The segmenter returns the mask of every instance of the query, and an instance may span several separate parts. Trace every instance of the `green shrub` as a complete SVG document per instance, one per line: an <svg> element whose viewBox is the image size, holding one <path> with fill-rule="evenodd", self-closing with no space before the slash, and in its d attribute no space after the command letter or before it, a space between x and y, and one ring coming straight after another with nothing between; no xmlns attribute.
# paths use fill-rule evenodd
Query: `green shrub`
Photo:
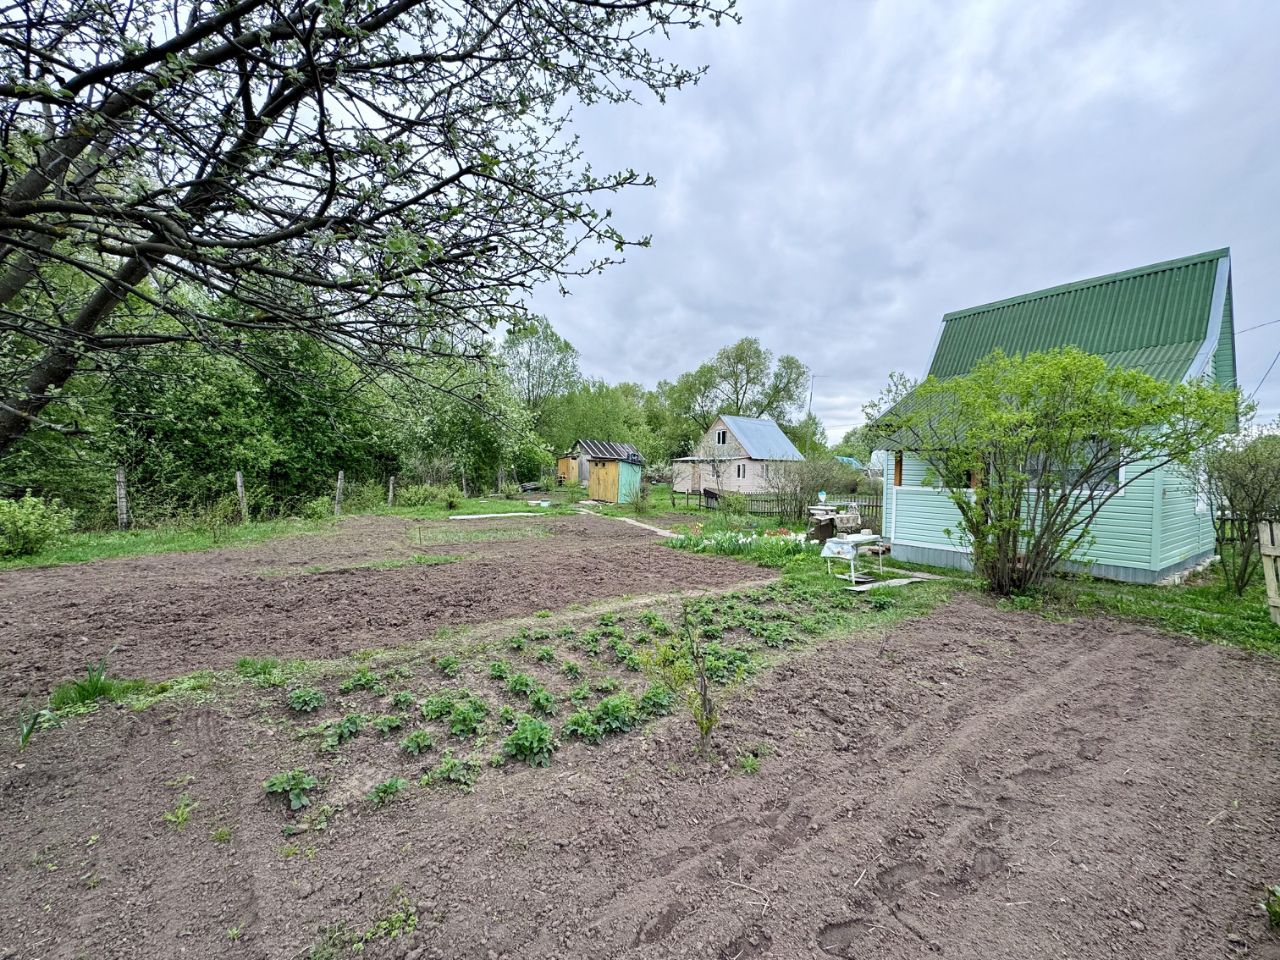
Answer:
<svg viewBox="0 0 1280 960"><path fill-rule="evenodd" d="M32 496L28 490L20 500L0 500L0 558L29 556L37 553L69 532L72 528L74 517L72 513L57 503L45 501Z"/></svg>
<svg viewBox="0 0 1280 960"><path fill-rule="evenodd" d="M631 730L638 721L637 705L632 697L625 691L607 697L600 701L592 713L592 718L606 734Z"/></svg>
<svg viewBox="0 0 1280 960"><path fill-rule="evenodd" d="M432 749L435 741L429 731L423 730L417 730L410 733L400 741L399 745L402 751L413 756L417 756Z"/></svg>
<svg viewBox="0 0 1280 960"><path fill-rule="evenodd" d="M300 511L302 518L313 520L325 519L334 515L334 502L332 498L327 496L319 496L305 503Z"/></svg>
<svg viewBox="0 0 1280 960"><path fill-rule="evenodd" d="M506 756L527 762L531 766L544 767L550 765L552 754L556 748L552 728L545 722L528 715L521 715L517 721L515 728L504 742L503 751Z"/></svg>
<svg viewBox="0 0 1280 960"><path fill-rule="evenodd" d="M295 711L303 713L313 712L325 704L326 698L322 691L314 688L302 687L291 690L287 697L287 705Z"/></svg>
<svg viewBox="0 0 1280 960"><path fill-rule="evenodd" d="M1270 929L1280 928L1280 885L1264 886L1264 899L1260 904L1267 913Z"/></svg>
<svg viewBox="0 0 1280 960"><path fill-rule="evenodd" d="M562 735L575 737L589 743L599 743L603 740L604 732L600 725L595 722L590 711L581 708L567 717L562 727Z"/></svg>
<svg viewBox="0 0 1280 960"><path fill-rule="evenodd" d="M307 794L318 786L318 780L302 768L275 774L264 782L264 790L269 794L287 794L290 810L298 810L310 804L310 799Z"/></svg>

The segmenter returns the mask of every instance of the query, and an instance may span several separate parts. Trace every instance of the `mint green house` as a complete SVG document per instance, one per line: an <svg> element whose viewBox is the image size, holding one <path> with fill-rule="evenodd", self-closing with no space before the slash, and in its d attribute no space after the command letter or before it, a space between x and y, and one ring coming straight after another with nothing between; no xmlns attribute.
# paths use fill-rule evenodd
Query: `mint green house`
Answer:
<svg viewBox="0 0 1280 960"><path fill-rule="evenodd" d="M1205 377L1229 388L1237 385L1229 249L1220 250L1056 287L944 315L929 374L942 378L964 374L981 358L998 348L1012 355L1071 345L1101 356L1113 365L1140 369L1151 375L1173 381ZM1207 505L1199 500L1189 479L1178 469L1164 467L1130 483L1103 507L1092 526L1093 544L1080 560L1090 564L1093 575L1132 582L1152 582L1201 562L1215 552L1214 532ZM963 568L970 564L966 550L943 531L958 529L960 518L946 491L928 482L925 463L908 451L887 454L883 528L895 557L908 561Z"/></svg>

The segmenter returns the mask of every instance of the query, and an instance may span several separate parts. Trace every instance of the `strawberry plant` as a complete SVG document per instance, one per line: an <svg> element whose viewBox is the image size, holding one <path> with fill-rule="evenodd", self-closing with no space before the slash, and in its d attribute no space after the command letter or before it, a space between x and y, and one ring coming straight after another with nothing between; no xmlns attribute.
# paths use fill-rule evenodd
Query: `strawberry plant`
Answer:
<svg viewBox="0 0 1280 960"><path fill-rule="evenodd" d="M326 699L322 691L314 688L302 687L291 690L287 697L287 705L295 711L303 713L313 712L325 704Z"/></svg>
<svg viewBox="0 0 1280 960"><path fill-rule="evenodd" d="M369 724L382 735L386 736L399 729L404 726L405 719L402 715L396 714L388 714L373 718Z"/></svg>
<svg viewBox="0 0 1280 960"><path fill-rule="evenodd" d="M468 696L456 704L449 716L448 725L451 733L457 736L470 736L476 734L483 723L488 713L488 706L484 701L476 697Z"/></svg>
<svg viewBox="0 0 1280 960"><path fill-rule="evenodd" d="M438 658L436 662L438 668L445 677L453 678L458 676L460 669L460 662L458 657L454 655L447 655Z"/></svg>
<svg viewBox="0 0 1280 960"><path fill-rule="evenodd" d="M508 646L515 651L523 651L526 647L529 641L528 630L522 630L508 639Z"/></svg>
<svg viewBox="0 0 1280 960"><path fill-rule="evenodd" d="M638 709L641 715L647 717L665 716L671 713L674 707L675 693L663 684L656 683L649 686L641 697L638 703Z"/></svg>
<svg viewBox="0 0 1280 960"><path fill-rule="evenodd" d="M360 714L349 714L331 721L324 726L325 733L323 744L327 749L334 749L356 736L366 723L366 718Z"/></svg>
<svg viewBox="0 0 1280 960"><path fill-rule="evenodd" d="M602 699L592 713L592 718L605 733L626 732L633 728L638 723L637 707L633 698L625 691Z"/></svg>
<svg viewBox="0 0 1280 960"><path fill-rule="evenodd" d="M600 632L596 629L590 629L585 632L577 643L577 647L590 656L595 656L599 654L600 648Z"/></svg>
<svg viewBox="0 0 1280 960"><path fill-rule="evenodd" d="M570 690L569 699L575 703L582 703L589 699L592 695L592 688L590 683L584 681Z"/></svg>
<svg viewBox="0 0 1280 960"><path fill-rule="evenodd" d="M379 674L370 670L367 666L361 666L342 683L339 688L339 693L349 693L358 690L370 690L376 692L383 692L382 679Z"/></svg>
<svg viewBox="0 0 1280 960"><path fill-rule="evenodd" d="M599 617L597 622L602 626L615 626L618 622L618 617L614 614L606 613Z"/></svg>
<svg viewBox="0 0 1280 960"><path fill-rule="evenodd" d="M498 680L505 680L509 677L511 672L509 664L505 661L499 660L495 660L490 663L488 669L488 674L491 679Z"/></svg>
<svg viewBox="0 0 1280 960"><path fill-rule="evenodd" d="M596 681L593 686L595 691L606 694L615 692L619 689L620 685L619 681L613 677L605 677Z"/></svg>
<svg viewBox="0 0 1280 960"><path fill-rule="evenodd" d="M434 745L434 740L430 732L425 730L417 730L410 733L400 741L399 745L402 751L412 756L418 756L432 749Z"/></svg>
<svg viewBox="0 0 1280 960"><path fill-rule="evenodd" d="M504 742L503 753L508 757L524 761L533 767L544 767L550 765L552 754L556 748L552 728L545 722L526 714L519 717L515 728Z"/></svg>
<svg viewBox="0 0 1280 960"><path fill-rule="evenodd" d="M266 793L287 795L290 810L298 810L311 804L308 792L318 787L318 780L304 769L296 769L276 774L266 780L263 785Z"/></svg>
<svg viewBox="0 0 1280 960"><path fill-rule="evenodd" d="M516 711L509 705L504 704L500 709L498 714L500 722L507 726L514 725L517 719Z"/></svg>
<svg viewBox="0 0 1280 960"><path fill-rule="evenodd" d="M442 692L430 695L422 702L420 710L424 719L431 720L438 720L448 716L453 711L456 695L453 691L442 691Z"/></svg>
<svg viewBox="0 0 1280 960"><path fill-rule="evenodd" d="M410 691L406 690L395 692L391 699L391 705L394 709L401 710L406 710L412 707L416 704L416 699L414 694Z"/></svg>
<svg viewBox="0 0 1280 960"><path fill-rule="evenodd" d="M1280 928L1280 885L1274 885L1264 888L1264 899L1260 904L1267 912L1269 927L1273 929Z"/></svg>
<svg viewBox="0 0 1280 960"><path fill-rule="evenodd" d="M510 676L507 680L507 688L509 693L518 696L527 696L540 687L535 679L524 673L517 673Z"/></svg>
<svg viewBox="0 0 1280 960"><path fill-rule="evenodd" d="M567 717L561 729L562 736L574 737L593 744L600 743L604 736L604 731L594 720L590 711L581 708Z"/></svg>
<svg viewBox="0 0 1280 960"><path fill-rule="evenodd" d="M540 687L529 694L529 704L532 709L547 716L552 716L555 712L555 696L544 688Z"/></svg>
<svg viewBox="0 0 1280 960"><path fill-rule="evenodd" d="M555 659L555 649L549 645L544 645L537 648L535 655L535 659L540 662L545 663L552 663Z"/></svg>
<svg viewBox="0 0 1280 960"><path fill-rule="evenodd" d="M423 776L420 782L425 786L448 784L456 784L465 791L469 791L476 781L482 768L481 762L471 757L457 758L451 752L446 752L445 756L437 766Z"/></svg>
<svg viewBox="0 0 1280 960"><path fill-rule="evenodd" d="M569 678L575 680L580 679L582 675L582 668L580 664L574 661L564 661L561 666L561 671Z"/></svg>
<svg viewBox="0 0 1280 960"><path fill-rule="evenodd" d="M643 625L655 635L661 637L669 636L673 632L671 626L657 613L653 611L646 611L640 615L640 620Z"/></svg>
<svg viewBox="0 0 1280 960"><path fill-rule="evenodd" d="M393 777L373 787L367 798L374 807L382 807L392 802L409 783L406 779L399 777Z"/></svg>

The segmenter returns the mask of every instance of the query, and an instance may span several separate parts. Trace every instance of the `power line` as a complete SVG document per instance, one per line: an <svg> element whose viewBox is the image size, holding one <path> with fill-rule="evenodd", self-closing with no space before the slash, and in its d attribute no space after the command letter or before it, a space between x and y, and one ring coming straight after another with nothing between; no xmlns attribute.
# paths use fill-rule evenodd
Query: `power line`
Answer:
<svg viewBox="0 0 1280 960"><path fill-rule="evenodd" d="M1236 335L1247 333L1273 324L1280 323L1280 319L1269 321L1246 328L1242 330L1236 331Z"/></svg>
<svg viewBox="0 0 1280 960"><path fill-rule="evenodd" d="M1278 350L1263 376L1254 390L1250 395L1250 400L1256 395L1266 381L1280 359L1280 350Z"/></svg>

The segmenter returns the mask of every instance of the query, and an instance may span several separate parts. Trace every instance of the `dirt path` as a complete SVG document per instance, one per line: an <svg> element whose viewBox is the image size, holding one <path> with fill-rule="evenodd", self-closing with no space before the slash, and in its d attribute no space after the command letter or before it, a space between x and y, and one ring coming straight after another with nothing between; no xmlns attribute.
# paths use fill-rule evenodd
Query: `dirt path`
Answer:
<svg viewBox="0 0 1280 960"><path fill-rule="evenodd" d="M120 559L0 574L0 711L9 712L23 698L42 698L55 683L83 673L86 665L110 654L109 667L116 676L162 679L204 668L227 668L243 655L322 658L365 648L394 646L431 636L438 628L488 621L612 597L695 587L721 587L761 576L760 568L727 558L699 556L664 548L651 533L603 517L562 517L420 522L392 517L358 517L343 522L330 533L283 538L247 548ZM458 558L453 563L374 569L359 565L408 559L417 554Z"/></svg>
<svg viewBox="0 0 1280 960"><path fill-rule="evenodd" d="M730 706L719 740L724 765L694 756L687 719L673 718L599 747L566 745L548 770L520 768L481 781L474 795L421 790L385 811L345 811L323 835L300 838L298 856L282 854L279 811L260 794L262 776L294 761L270 724L254 723L256 693L228 706L105 716L43 749L7 755L0 796L7 812L0 830L0 957L294 957L324 942L323 928L368 929L395 907L416 913L416 930L367 944L364 956L405 958L926 958L1277 958L1280 948L1256 907L1262 882L1280 882L1280 671L1276 661L1172 639L1112 620L1056 624L962 596L924 619L872 636L824 644L763 675ZM176 772L201 805L194 826L179 833L160 823L159 811L172 800ZM763 745L768 753L756 775L734 773L733 752ZM235 824L231 843L212 843L208 831L218 823Z"/></svg>

